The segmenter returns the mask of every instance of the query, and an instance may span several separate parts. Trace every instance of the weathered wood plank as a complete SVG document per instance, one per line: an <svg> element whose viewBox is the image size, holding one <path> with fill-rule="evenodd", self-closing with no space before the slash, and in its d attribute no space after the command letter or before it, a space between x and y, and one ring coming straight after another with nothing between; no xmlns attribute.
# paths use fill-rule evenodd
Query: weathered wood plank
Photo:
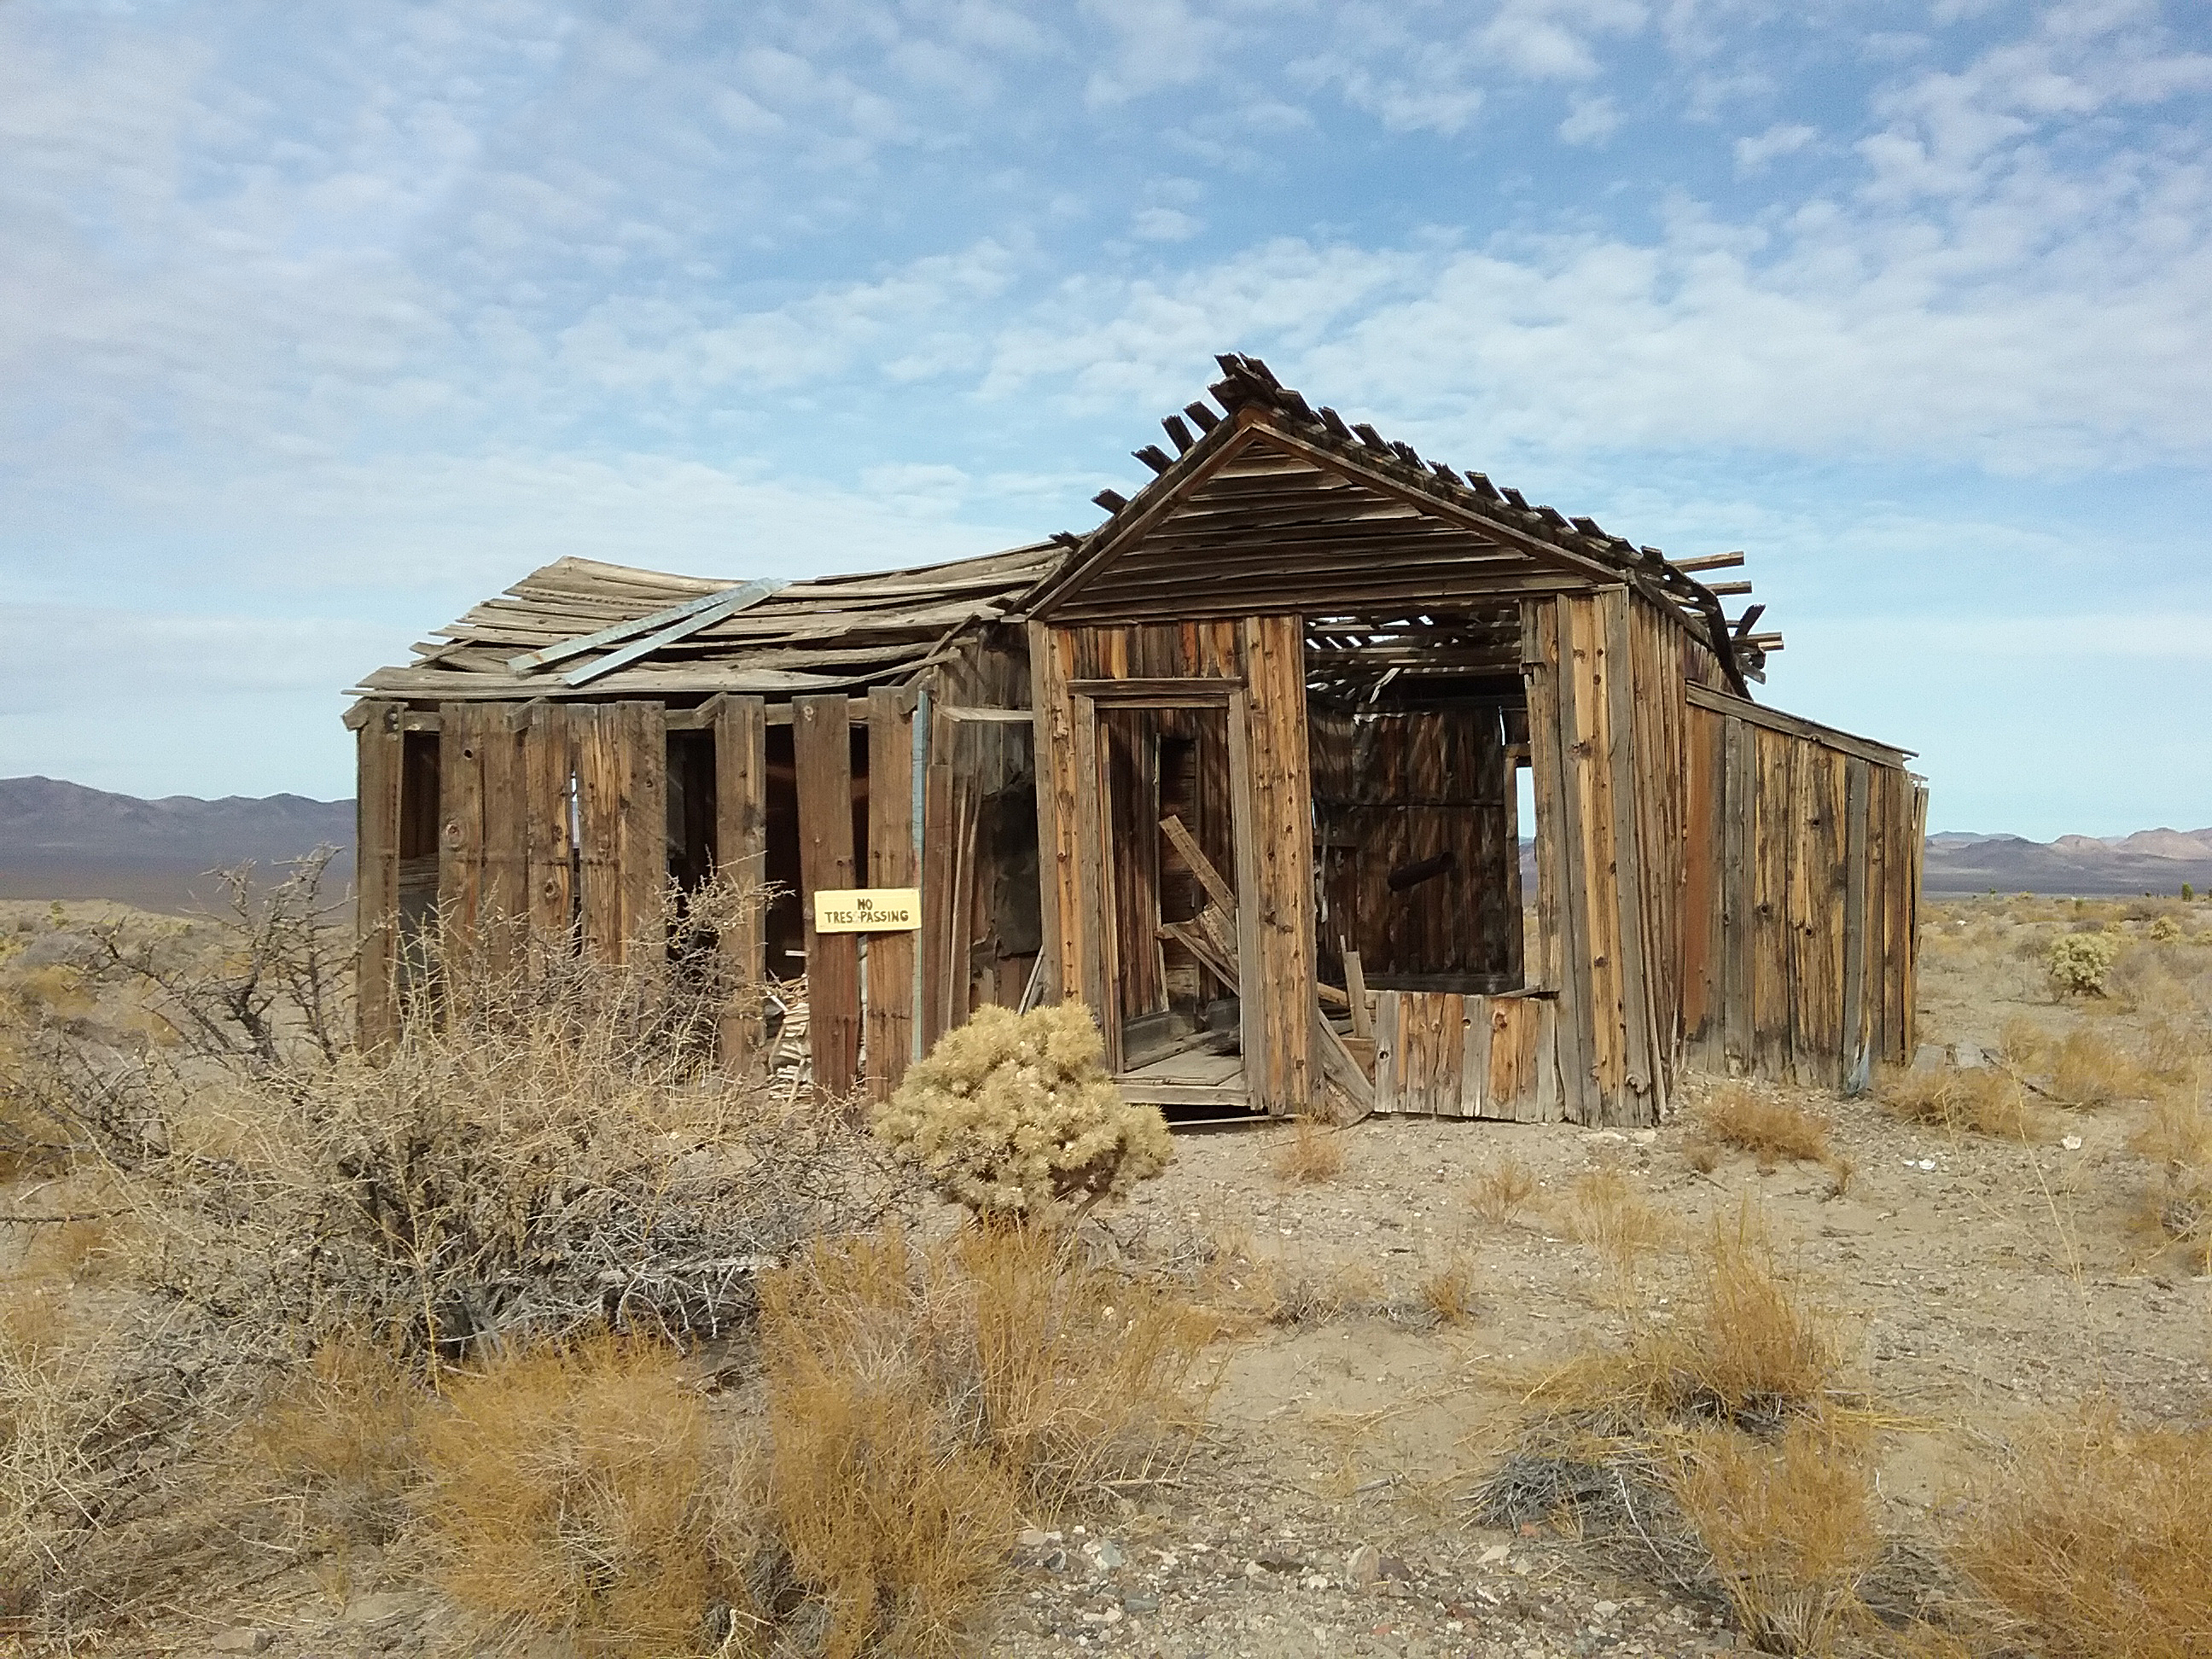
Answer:
<svg viewBox="0 0 2212 1659"><path fill-rule="evenodd" d="M1686 726L1686 791L1680 968L1680 1020L1689 1057L1698 1066L1712 1072L1725 1072L1724 1049L1720 1039L1723 994L1720 981L1724 949L1721 811L1724 795L1723 720L1706 710L1689 710Z"/></svg>
<svg viewBox="0 0 2212 1659"><path fill-rule="evenodd" d="M1250 712L1248 693L1238 691L1229 708L1226 781L1237 890L1256 896L1260 891L1258 835L1252 803L1252 772L1249 737ZM1245 1073L1262 1106L1274 1109L1265 1091L1269 1034L1262 1012L1263 998L1253 989L1260 984L1263 960L1261 945L1261 903L1255 901L1239 904L1235 919L1238 974L1240 1044L1244 1058Z"/></svg>
<svg viewBox="0 0 2212 1659"><path fill-rule="evenodd" d="M1102 1029L1109 1070L1120 1071L1120 1018L1115 996L1112 960L1115 934L1111 912L1112 887L1105 871L1107 827L1104 822L1105 793L1097 705L1092 698L1074 696L1073 809L1077 830L1077 877L1085 924L1085 948L1078 965L1082 997Z"/></svg>
<svg viewBox="0 0 2212 1659"><path fill-rule="evenodd" d="M1672 781L1645 770L1664 758L1656 754L1639 754L1638 741L1638 709L1630 636L1628 592L1619 587L1601 592L1593 599L1597 668L1606 707L1606 771L1612 822L1614 915L1619 955L1624 1046L1621 1103L1626 1119L1638 1125L1656 1125L1664 1097L1661 1057L1656 1052L1654 975L1647 972L1645 876L1641 849L1641 809L1647 793Z"/></svg>
<svg viewBox="0 0 2212 1659"><path fill-rule="evenodd" d="M848 699L836 695L793 699L793 748L799 821L802 909L807 951L809 1019L815 1088L827 1099L844 1101L859 1083L861 1012L860 1006L858 935L819 933L816 928L815 895L819 890L848 890L857 885L853 830L850 728Z"/></svg>
<svg viewBox="0 0 2212 1659"><path fill-rule="evenodd" d="M1868 1029L1867 963L1869 783L1869 764L1852 757L1845 768L1845 892L1844 896L1841 1081L1846 1093L1862 1094L1869 1087L1871 1045Z"/></svg>
<svg viewBox="0 0 2212 1659"><path fill-rule="evenodd" d="M562 956L575 949L576 877L574 866L575 788L572 711L560 705L542 702L530 706L523 737L523 787L526 793L524 839L530 939L533 951L543 956Z"/></svg>
<svg viewBox="0 0 2212 1659"><path fill-rule="evenodd" d="M1753 964L1756 946L1757 775L1756 733L1741 720L1729 718L1723 723L1722 880L1722 1048L1725 1070L1731 1075L1747 1075L1753 1069Z"/></svg>
<svg viewBox="0 0 2212 1659"><path fill-rule="evenodd" d="M526 714L517 705L492 705L481 728L483 852L482 902L484 935L491 971L501 974L513 966L526 935L532 909L528 877L529 808L526 780L524 748Z"/></svg>
<svg viewBox="0 0 2212 1659"><path fill-rule="evenodd" d="M1632 1117L1624 1098L1629 1060L1623 976L1617 842L1610 756L1609 710L1601 657L1602 624L1595 598L1576 596L1562 600L1560 702L1571 744L1566 769L1569 802L1580 811L1577 849L1582 874L1581 921L1587 946L1577 966L1588 974L1595 1123L1626 1121Z"/></svg>
<svg viewBox="0 0 2212 1659"><path fill-rule="evenodd" d="M662 704L624 702L613 708L623 780L619 874L623 960L634 963L649 962L665 955L667 939L664 902L669 879L667 849L666 740Z"/></svg>
<svg viewBox="0 0 2212 1659"><path fill-rule="evenodd" d="M1770 705L1753 703L1729 693L1692 682L1685 691L1690 703L1783 735L1808 740L1887 768L1901 769L1912 754L1776 709Z"/></svg>
<svg viewBox="0 0 2212 1659"><path fill-rule="evenodd" d="M357 768L356 861L356 1042L371 1054L389 1047L398 1037L400 1020L399 973L400 928L398 882L404 739L392 703L370 702L356 735Z"/></svg>
<svg viewBox="0 0 2212 1659"><path fill-rule="evenodd" d="M924 831L921 864L923 920L917 969L922 979L922 1045L926 1054L951 1025L951 1012L957 988L949 982L955 933L953 887L955 823L955 770L947 749L939 744L943 728L933 727L924 781Z"/></svg>
<svg viewBox="0 0 2212 1659"><path fill-rule="evenodd" d="M1571 676L1565 666L1566 634L1563 599L1530 602L1525 608L1524 674L1528 689L1532 756L1535 772L1540 930L1545 940L1545 985L1559 994L1558 1050L1562 1115L1571 1121L1595 1121L1598 1110L1587 907L1580 793L1573 786L1570 759L1577 741Z"/></svg>
<svg viewBox="0 0 2212 1659"><path fill-rule="evenodd" d="M716 857L718 875L743 894L762 895L767 884L767 769L765 705L761 698L726 696L718 699L713 716L716 790ZM720 1050L725 1064L735 1065L757 1050L765 1033L756 1000L766 979L766 898L758 896L723 933L718 945L737 995L720 1022Z"/></svg>
<svg viewBox="0 0 2212 1659"><path fill-rule="evenodd" d="M908 888L919 883L914 845L913 779L913 705L910 694L894 689L878 689L871 695L868 726L868 886ZM903 1076L912 1056L915 933L884 933L871 937L868 945L866 1025L866 1064L871 1097L887 1100Z"/></svg>
<svg viewBox="0 0 2212 1659"><path fill-rule="evenodd" d="M1161 829L1213 902L1226 915L1233 916L1237 908L1237 896L1176 816L1170 814L1159 821Z"/></svg>
<svg viewBox="0 0 2212 1659"><path fill-rule="evenodd" d="M1244 988L1261 997L1267 1031L1265 1064L1255 1085L1273 1114L1308 1112L1313 1091L1310 1025L1304 1007L1316 978L1313 933L1310 744L1306 724L1303 619L1294 615L1251 617L1243 623L1249 690L1248 787L1242 799L1255 827L1257 884L1239 909L1257 911L1260 972Z"/></svg>
<svg viewBox="0 0 2212 1659"><path fill-rule="evenodd" d="M1474 996L1465 998L1460 1073L1460 1115L1476 1118L1513 1117L1510 1099L1502 1109L1492 1090L1492 1048L1496 1033L1498 999Z"/></svg>
<svg viewBox="0 0 2212 1659"><path fill-rule="evenodd" d="M1406 994L1386 990L1379 995L1376 1025L1377 1047L1374 1112L1386 1116L1398 1112L1401 1109L1401 1083L1402 1008Z"/></svg>
<svg viewBox="0 0 2212 1659"><path fill-rule="evenodd" d="M439 905L445 958L450 975L459 975L471 972L476 962L474 948L482 922L484 836L483 802L484 735L491 705L450 703L441 706L439 865Z"/></svg>
<svg viewBox="0 0 2212 1659"><path fill-rule="evenodd" d="M1038 738L1036 768L1044 967L1040 997L1045 1002L1058 1002L1079 993L1081 983L1079 958L1081 938L1074 791L1073 704L1067 690L1073 641L1067 633L1032 621L1027 628Z"/></svg>
<svg viewBox="0 0 2212 1659"><path fill-rule="evenodd" d="M1791 882L1793 844L1800 798L1795 766L1798 744L1788 736L1759 728L1752 732L1757 763L1752 985L1753 1061L1756 1074L1777 1080L1789 1078L1791 1066L1791 968L1795 959Z"/></svg>

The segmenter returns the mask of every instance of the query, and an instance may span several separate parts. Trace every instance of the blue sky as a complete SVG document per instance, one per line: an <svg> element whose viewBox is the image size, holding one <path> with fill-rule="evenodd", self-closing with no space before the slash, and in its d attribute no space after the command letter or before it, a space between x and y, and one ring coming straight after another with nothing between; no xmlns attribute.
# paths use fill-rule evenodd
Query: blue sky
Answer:
<svg viewBox="0 0 2212 1659"><path fill-rule="evenodd" d="M137 793L351 793L340 688L527 568L565 552L732 578L888 565L982 551L1097 522L1090 495L1148 476L1127 454L1212 378L1214 350L1255 351L1316 400L1677 556L1745 547L1769 624L1787 635L1767 699L1919 750L1938 828L2100 833L2212 823L2212 17L2191 0L1139 0L1054 7L951 3L281 5L15 2L0 21L0 775L40 772Z"/></svg>

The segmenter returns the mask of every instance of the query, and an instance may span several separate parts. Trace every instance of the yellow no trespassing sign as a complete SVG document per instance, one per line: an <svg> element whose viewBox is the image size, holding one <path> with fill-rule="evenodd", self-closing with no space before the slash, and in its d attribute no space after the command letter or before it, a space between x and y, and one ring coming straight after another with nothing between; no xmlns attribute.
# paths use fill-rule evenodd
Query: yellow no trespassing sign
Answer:
<svg viewBox="0 0 2212 1659"><path fill-rule="evenodd" d="M921 927L921 893L918 888L817 890L813 896L816 931L820 933L842 933L916 931Z"/></svg>

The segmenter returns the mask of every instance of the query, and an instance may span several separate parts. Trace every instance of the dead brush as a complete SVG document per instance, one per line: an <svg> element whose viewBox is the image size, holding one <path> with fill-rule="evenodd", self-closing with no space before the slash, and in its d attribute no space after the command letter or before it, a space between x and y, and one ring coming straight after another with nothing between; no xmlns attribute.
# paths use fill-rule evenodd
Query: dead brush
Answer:
<svg viewBox="0 0 2212 1659"><path fill-rule="evenodd" d="M1883 1069L1876 1094L1882 1110L1904 1121L1931 1124L1954 1133L1970 1132L1997 1138L2027 1140L2048 1138L2051 1117L2014 1077L1996 1067L1960 1068L1947 1066L1926 1070Z"/></svg>
<svg viewBox="0 0 2212 1659"><path fill-rule="evenodd" d="M149 1164L138 1182L157 1239L140 1270L165 1295L195 1305L253 1313L248 1323L276 1345L345 1332L435 1364L460 1362L495 1344L629 1327L712 1338L750 1316L756 1274L813 1236L872 1226L904 1202L907 1190L864 1133L834 1111L783 1111L763 1087L719 1072L707 1042L720 993L689 981L683 958L610 965L556 952L523 953L501 966L481 939L449 956L425 939L425 978L398 1038L385 1054L190 1090L167 1109L165 1136L178 1155Z"/></svg>
<svg viewBox="0 0 2212 1659"><path fill-rule="evenodd" d="M1386 1306L1380 1282L1371 1267L1359 1262L1324 1269L1304 1261L1287 1261L1243 1249L1219 1254L1199 1279L1200 1299L1232 1330L1246 1332L1260 1328L1296 1328L1329 1322L1354 1314L1379 1312Z"/></svg>
<svg viewBox="0 0 2212 1659"><path fill-rule="evenodd" d="M1782 1159L1825 1164L1830 1156L1829 1126L1826 1121L1797 1104L1740 1083L1725 1083L1714 1090L1698 1112L1698 1129L1706 1139L1752 1153L1762 1170L1771 1170Z"/></svg>
<svg viewBox="0 0 2212 1659"><path fill-rule="evenodd" d="M57 1297L32 1286L33 1317L17 1304L0 1327L0 1615L28 1615L47 1631L116 1620L191 1585L197 1594L218 1594L240 1577L242 1541L261 1542L265 1516L242 1508L210 1453L251 1403L251 1375L182 1310L146 1322L80 1319Z"/></svg>
<svg viewBox="0 0 2212 1659"><path fill-rule="evenodd" d="M917 1249L897 1231L815 1247L763 1282L761 1333L768 1373L769 1426L751 1582L783 1586L754 1599L763 1615L811 1635L822 1653L950 1654L966 1620L998 1585L1015 1515L1051 1516L1075 1504L1170 1477L1209 1396L1200 1359L1221 1323L1169 1290L1139 1285L1075 1262L1066 1237L1018 1226L971 1228L938 1245Z"/></svg>
<svg viewBox="0 0 2212 1659"><path fill-rule="evenodd" d="M580 1638L589 1651L684 1652L697 1640L710 1602L735 1586L713 1547L718 1515L740 1509L727 1498L728 1462L713 1431L704 1400L672 1349L657 1341L599 1334L570 1346L543 1345L519 1349L449 1385L442 1407L423 1412L419 1429L423 1480L413 1499L440 1583L455 1600L515 1627L550 1627Z"/></svg>
<svg viewBox="0 0 2212 1659"><path fill-rule="evenodd" d="M1535 1194L1536 1183L1533 1170L1519 1158L1510 1155L1485 1166L1474 1175L1468 1189L1468 1201L1477 1216L1490 1225L1502 1227L1509 1224Z"/></svg>
<svg viewBox="0 0 2212 1659"><path fill-rule="evenodd" d="M2013 1614L2030 1621L2044 1652L2060 1659L2203 1659L2212 1649L2212 1532L2204 1522L2212 1508L2212 1428L2172 1429L2130 1424L2108 1407L2074 1422L2033 1425L2014 1461L1985 1482L1954 1546L1960 1562L1978 1587Z"/></svg>
<svg viewBox="0 0 2212 1659"><path fill-rule="evenodd" d="M1346 1164L1346 1155L1340 1133L1309 1117L1300 1117L1287 1136L1279 1136L1267 1158L1268 1169L1279 1179L1297 1185L1324 1184L1339 1177Z"/></svg>

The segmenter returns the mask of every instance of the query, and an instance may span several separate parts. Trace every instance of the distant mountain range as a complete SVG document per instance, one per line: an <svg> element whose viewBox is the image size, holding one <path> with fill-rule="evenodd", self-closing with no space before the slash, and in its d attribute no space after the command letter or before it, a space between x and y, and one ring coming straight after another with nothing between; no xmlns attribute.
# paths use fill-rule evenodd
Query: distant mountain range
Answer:
<svg viewBox="0 0 2212 1659"><path fill-rule="evenodd" d="M156 910L181 910L216 900L219 890L204 873L251 860L262 866L298 856L326 842L344 849L331 894L339 897L349 884L356 808L351 799L325 803L292 794L207 800L185 795L148 800L40 776L0 779L0 898L113 898Z"/></svg>
<svg viewBox="0 0 2212 1659"><path fill-rule="evenodd" d="M2176 893L2185 882L2200 892L2212 890L2212 827L2185 832L2161 828L2116 837L2097 838L2069 835L2044 844L2014 836L1947 832L1928 838L1923 888L1934 896L1989 891L2098 896Z"/></svg>
<svg viewBox="0 0 2212 1659"><path fill-rule="evenodd" d="M264 866L328 842L343 848L333 897L349 883L356 805L350 800L319 801L292 794L206 800L184 795L147 800L40 776L0 779L0 898L113 898L160 910L185 910L216 896L204 872L251 860ZM2098 895L2177 892L2183 883L2212 892L2212 827L2185 832L2163 828L2102 839L2070 835L2045 844L2014 836L1948 832L1929 837L1925 855L1924 890L1939 896L1988 891ZM1534 887L1533 844L1523 843L1524 879Z"/></svg>

